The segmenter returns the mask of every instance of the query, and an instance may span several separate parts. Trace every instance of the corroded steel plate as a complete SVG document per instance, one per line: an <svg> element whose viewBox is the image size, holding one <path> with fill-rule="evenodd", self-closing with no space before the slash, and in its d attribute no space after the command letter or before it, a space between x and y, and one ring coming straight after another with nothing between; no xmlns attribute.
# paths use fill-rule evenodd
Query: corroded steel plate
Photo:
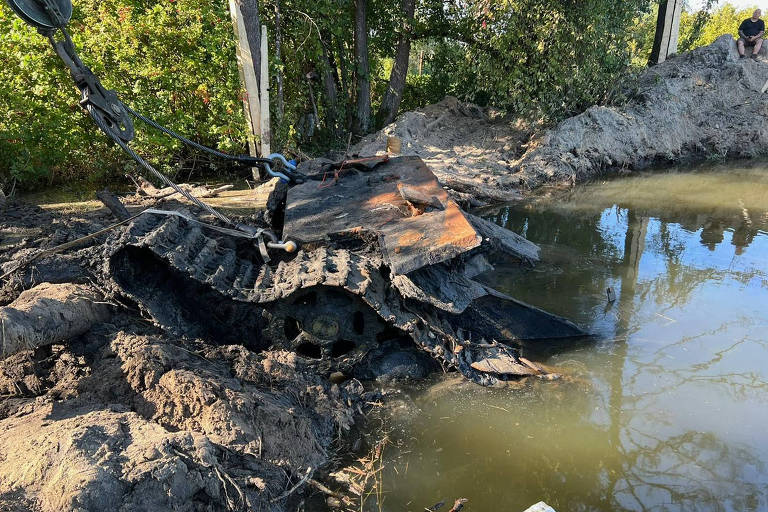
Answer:
<svg viewBox="0 0 768 512"><path fill-rule="evenodd" d="M369 171L345 170L322 181L310 181L289 190L285 215L284 236L305 244L326 242L333 235L348 235L362 236L366 233L377 236L384 260L395 274L404 274L425 266L449 260L480 245L482 240L456 203L451 199L422 160L417 157L400 157L390 159Z"/></svg>

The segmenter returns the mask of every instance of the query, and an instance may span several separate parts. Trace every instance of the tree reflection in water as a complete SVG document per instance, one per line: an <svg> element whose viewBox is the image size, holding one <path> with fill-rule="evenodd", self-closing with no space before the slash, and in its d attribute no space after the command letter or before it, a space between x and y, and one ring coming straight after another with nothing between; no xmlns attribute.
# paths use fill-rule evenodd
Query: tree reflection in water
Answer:
<svg viewBox="0 0 768 512"><path fill-rule="evenodd" d="M431 393L417 399L422 412L403 426L404 448L389 478L388 510L420 510L442 499L467 496L475 510L521 510L542 498L560 511L768 511L768 369L765 365L768 339L768 173L750 174L733 190L722 176L655 176L647 187L642 180L626 180L571 193L570 199L523 204L484 215L542 246L543 262L533 271L499 263L489 282L515 297L573 319L599 336L595 344L552 352L545 347L523 347L529 357L561 368L570 376L560 382L530 382L519 391L456 389L439 398ZM607 304L606 288L615 290L616 302ZM678 187L659 187L655 180Z"/></svg>
<svg viewBox="0 0 768 512"><path fill-rule="evenodd" d="M701 245L711 252L722 252L724 241L734 247L733 258L742 255L758 235L768 232L768 212L737 208L712 214L678 205L637 209L615 205L602 211L599 207L590 214L581 207L576 217L570 208L531 209L528 215L515 215L509 210L501 212L493 219L543 245L554 258L555 276L549 280L545 272L535 281L508 288L513 295L524 288L531 291L524 299L536 303L541 292L559 298L547 303L545 307L560 307L560 314L574 314L574 305L562 302L562 296L587 287L585 294L595 299L608 287L618 287L618 299L608 325L594 325L613 341L611 366L606 373L610 417L607 428L609 442L604 460L616 461L603 475L610 475L603 484L610 510L760 510L768 508L767 451L734 443L719 432L675 429L658 408L664 397L680 395L679 390L691 386L725 389L734 401L752 398L763 403L768 396L766 373L757 369L722 368L724 359L746 344L768 349L766 342L749 336L724 344L698 361L680 366L670 362L696 338L727 337L731 324L743 322L737 315L712 329L691 336L684 333L680 339L651 350L631 351L632 337L640 330L634 317L648 300L668 311L685 308L703 284L730 279L745 284L757 279L766 287L766 266L736 271L704 256L690 257L691 238L697 233ZM592 272L591 280L573 274L571 283L561 282L573 260L557 261L566 245L572 252L607 262L605 271ZM651 270L643 275L640 265L647 245L653 253L646 261ZM651 386L647 385L648 375L664 376ZM709 304L714 310L723 306L716 301ZM624 227L623 240L616 235ZM739 418L733 418L737 430Z"/></svg>

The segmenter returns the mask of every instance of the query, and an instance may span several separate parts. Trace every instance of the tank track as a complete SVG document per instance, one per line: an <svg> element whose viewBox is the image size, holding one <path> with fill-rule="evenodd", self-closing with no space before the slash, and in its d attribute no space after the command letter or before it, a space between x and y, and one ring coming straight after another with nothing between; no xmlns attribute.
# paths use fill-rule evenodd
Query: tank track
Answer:
<svg viewBox="0 0 768 512"><path fill-rule="evenodd" d="M449 319L454 315L436 309L434 305L405 298L389 281L387 271L379 260L346 250L323 247L308 251L299 251L292 259L280 262L274 267L264 264L257 251L228 237L211 237L199 226L178 217L167 217L145 214L105 244L103 275L112 291L133 300L163 328L178 335L208 338L223 343L240 343L255 349L264 349L271 345L295 351L308 340L305 335L294 339L285 335L285 312L295 308L298 300L309 291L343 293L361 301L380 318L383 326L391 326L411 337L418 346L432 355L445 369L456 368L472 381L485 385L493 385L504 376L475 370L471 365L481 345L466 350L470 336ZM318 365L325 370L344 369L354 364L377 343L376 336L368 335L356 340L356 353L334 361L330 353L332 347L313 337L312 341L320 341L321 349ZM509 346L484 343L485 350L517 359L517 351ZM328 322L324 322L321 331L328 331Z"/></svg>

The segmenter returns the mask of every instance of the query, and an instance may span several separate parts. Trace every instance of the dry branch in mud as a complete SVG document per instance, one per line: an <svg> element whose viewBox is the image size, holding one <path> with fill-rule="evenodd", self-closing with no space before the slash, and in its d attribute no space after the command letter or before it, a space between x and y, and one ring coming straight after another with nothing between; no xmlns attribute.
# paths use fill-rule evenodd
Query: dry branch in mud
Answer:
<svg viewBox="0 0 768 512"><path fill-rule="evenodd" d="M137 194L156 199L166 198L178 193L173 187L166 187L158 189L143 177L139 176L135 180L137 187ZM182 189L194 197L201 198L208 198L215 197L222 192L233 189L233 185L225 185L214 188L202 185L192 185L183 183L178 185Z"/></svg>

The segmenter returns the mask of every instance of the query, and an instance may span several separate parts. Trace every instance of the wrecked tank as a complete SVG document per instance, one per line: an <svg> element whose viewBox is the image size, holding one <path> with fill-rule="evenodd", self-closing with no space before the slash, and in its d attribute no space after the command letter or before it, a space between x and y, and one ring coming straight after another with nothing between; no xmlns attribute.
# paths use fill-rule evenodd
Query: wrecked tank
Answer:
<svg viewBox="0 0 768 512"><path fill-rule="evenodd" d="M367 355L393 340L410 339L447 369L456 368L475 383L490 384L517 376L542 374L544 370L520 357L516 345L523 341L584 336L576 325L495 291L472 278L491 268L490 258L501 253L527 264L538 259L538 249L527 241L488 222L463 212L419 158L385 156L307 165L302 172L280 155L229 155L194 142L161 125L122 102L115 91L107 89L80 58L66 28L72 13L71 0L10 0L11 7L26 22L45 35L68 70L81 95L80 103L101 131L141 167L197 208L197 213L148 209L131 218L132 222L104 244L101 276L116 298L128 297L168 332L221 344L242 344L256 351L271 347L290 350L314 362L320 372L349 372ZM199 151L261 170L259 175L294 184L263 220L270 225L254 226L252 220L231 218L207 204L154 168L129 146L135 135L134 119Z"/></svg>
<svg viewBox="0 0 768 512"><path fill-rule="evenodd" d="M584 332L569 321L516 300L472 279L491 268L494 258L513 258L525 265L538 261L538 246L490 222L462 211L419 157L380 157L320 165L303 184L291 187L271 215L284 240L297 241L301 249L295 254L281 253L277 261L267 261L251 242L220 234L182 216L142 215L105 244L103 275L114 290L132 300L163 328L177 335L203 338L215 343L237 343L258 351L271 347L292 350L314 364L320 372L349 372L368 354L391 340L409 338L447 369L456 369L475 383L490 385L519 376L540 375L545 371L521 357L518 347L521 342L585 336Z"/></svg>

